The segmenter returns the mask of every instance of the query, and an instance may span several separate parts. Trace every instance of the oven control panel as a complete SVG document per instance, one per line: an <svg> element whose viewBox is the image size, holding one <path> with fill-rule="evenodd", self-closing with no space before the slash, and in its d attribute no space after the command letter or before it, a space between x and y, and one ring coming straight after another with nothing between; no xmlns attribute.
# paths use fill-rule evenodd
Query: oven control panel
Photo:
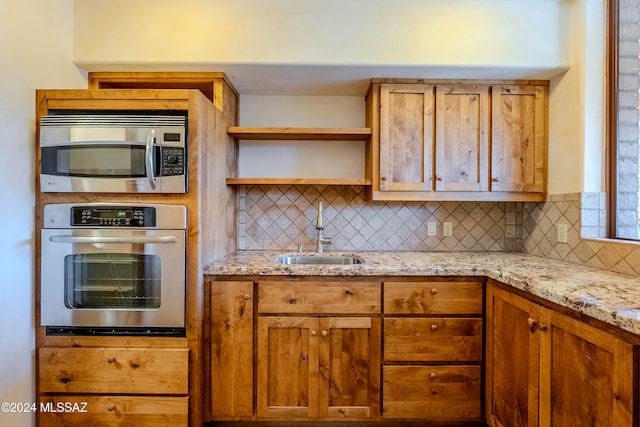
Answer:
<svg viewBox="0 0 640 427"><path fill-rule="evenodd" d="M71 226L128 227L156 227L156 209L153 207L131 207L103 206L99 207L87 206L72 206Z"/></svg>

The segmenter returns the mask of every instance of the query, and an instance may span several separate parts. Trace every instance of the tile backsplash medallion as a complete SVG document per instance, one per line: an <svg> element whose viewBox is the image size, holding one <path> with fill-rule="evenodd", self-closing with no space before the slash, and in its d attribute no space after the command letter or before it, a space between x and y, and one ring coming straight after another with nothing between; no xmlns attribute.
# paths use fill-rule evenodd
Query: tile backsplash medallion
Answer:
<svg viewBox="0 0 640 427"><path fill-rule="evenodd" d="M365 186L246 185L239 188L238 248L248 250L274 250L295 251L298 243L302 241L305 251L315 251L317 207L318 201L323 200L324 236L332 238L332 243L325 246L328 251L519 251L522 247L522 203L472 202L367 202ZM427 227L430 220L437 223L436 236L427 236ZM443 236L443 222L451 222L453 227L452 236Z"/></svg>
<svg viewBox="0 0 640 427"><path fill-rule="evenodd" d="M239 187L238 248L245 250L272 250L295 251L301 241L305 251L315 251L317 207L319 199L323 201L324 235L332 238L332 243L324 247L329 251L504 251L522 252L632 275L640 275L640 245L602 240L605 235L606 210L604 193L578 193L549 196L547 202L367 202L365 186L248 185ZM568 243L557 243L557 224L566 224L568 228ZM443 236L443 222L452 222L453 236ZM427 236L427 230L429 221L437 222L436 236Z"/></svg>

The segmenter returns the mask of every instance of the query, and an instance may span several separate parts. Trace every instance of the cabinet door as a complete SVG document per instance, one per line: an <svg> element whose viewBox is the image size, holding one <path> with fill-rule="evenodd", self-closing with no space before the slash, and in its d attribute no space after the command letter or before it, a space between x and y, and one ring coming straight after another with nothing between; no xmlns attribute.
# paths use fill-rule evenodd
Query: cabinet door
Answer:
<svg viewBox="0 0 640 427"><path fill-rule="evenodd" d="M527 300L493 286L488 286L486 301L486 414L489 425L496 427L538 427L538 375L539 353L539 329L529 325L529 318L532 325L539 321L539 306Z"/></svg>
<svg viewBox="0 0 640 427"><path fill-rule="evenodd" d="M492 87L492 130L491 191L532 192L545 192L546 158L546 87L526 85L502 85Z"/></svg>
<svg viewBox="0 0 640 427"><path fill-rule="evenodd" d="M434 85L412 84L385 84L380 87L380 191L432 191L433 187L432 172L434 131Z"/></svg>
<svg viewBox="0 0 640 427"><path fill-rule="evenodd" d="M273 417L286 419L297 418L312 418L318 416L318 341L319 319L311 317L259 317L257 336L257 416L262 417Z"/></svg>
<svg viewBox="0 0 640 427"><path fill-rule="evenodd" d="M569 317L553 311L541 309L543 329L541 333L540 356L540 425L557 427L582 426L604 427L609 426L624 427L633 425L633 390L639 386L634 383L634 359L632 346L601 330Z"/></svg>
<svg viewBox="0 0 640 427"><path fill-rule="evenodd" d="M343 420L362 418L368 418L379 415L380 385L380 318L320 318L319 385L319 416Z"/></svg>
<svg viewBox="0 0 640 427"><path fill-rule="evenodd" d="M210 343L209 377L208 392L209 418L240 416L252 416L253 404L253 296L253 283L245 281L208 282L210 295L209 335Z"/></svg>
<svg viewBox="0 0 640 427"><path fill-rule="evenodd" d="M436 140L435 187L437 191L488 191L489 185L488 145L489 111L489 105L488 86L470 85L444 85L436 87Z"/></svg>

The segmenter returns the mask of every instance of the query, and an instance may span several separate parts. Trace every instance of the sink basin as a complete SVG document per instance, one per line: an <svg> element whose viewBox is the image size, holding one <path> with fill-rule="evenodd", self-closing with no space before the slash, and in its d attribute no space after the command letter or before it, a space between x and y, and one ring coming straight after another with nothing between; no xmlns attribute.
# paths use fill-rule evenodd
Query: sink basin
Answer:
<svg viewBox="0 0 640 427"><path fill-rule="evenodd" d="M357 256L349 255L312 254L284 254L277 257L276 262L282 264L296 264L319 265L348 265L361 264L365 261Z"/></svg>

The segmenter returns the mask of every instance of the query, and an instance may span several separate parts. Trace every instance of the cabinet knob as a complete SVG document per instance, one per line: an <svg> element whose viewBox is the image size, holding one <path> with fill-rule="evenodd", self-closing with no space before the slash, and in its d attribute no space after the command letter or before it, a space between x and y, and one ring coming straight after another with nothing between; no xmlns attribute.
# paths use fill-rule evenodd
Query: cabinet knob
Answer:
<svg viewBox="0 0 640 427"><path fill-rule="evenodd" d="M436 324L432 324L431 326L431 330L434 331L435 331L439 328L438 327Z"/></svg>
<svg viewBox="0 0 640 427"><path fill-rule="evenodd" d="M315 336L313 337L317 336L317 331L313 330L311 332L311 336Z"/></svg>
<svg viewBox="0 0 640 427"><path fill-rule="evenodd" d="M387 178L383 176L381 177L380 178L381 181L386 181L387 179Z"/></svg>
<svg viewBox="0 0 640 427"><path fill-rule="evenodd" d="M430 378L432 379L436 379L437 378L437 374L435 372L431 372L430 374Z"/></svg>
<svg viewBox="0 0 640 427"><path fill-rule="evenodd" d="M499 179L495 177L492 177L491 180L493 182L499 182Z"/></svg>
<svg viewBox="0 0 640 427"><path fill-rule="evenodd" d="M436 181L443 181L443 178L440 176L436 176Z"/></svg>
<svg viewBox="0 0 640 427"><path fill-rule="evenodd" d="M251 297L251 295L249 294L244 294L243 297L245 300L249 300Z"/></svg>
<svg viewBox="0 0 640 427"><path fill-rule="evenodd" d="M434 289L431 289L431 294L435 295L436 293L437 295L438 290L436 288L432 288Z"/></svg>
<svg viewBox="0 0 640 427"><path fill-rule="evenodd" d="M110 413L111 412L115 411L116 408L115 405L111 405L107 407L107 409Z"/></svg>
<svg viewBox="0 0 640 427"><path fill-rule="evenodd" d="M539 322L532 318L528 318L527 320L529 328L531 333L535 333L536 329L538 329L541 331L546 331L548 326L544 324Z"/></svg>
<svg viewBox="0 0 640 427"><path fill-rule="evenodd" d="M328 331L326 330L322 330L321 335L324 337L328 336Z"/></svg>

